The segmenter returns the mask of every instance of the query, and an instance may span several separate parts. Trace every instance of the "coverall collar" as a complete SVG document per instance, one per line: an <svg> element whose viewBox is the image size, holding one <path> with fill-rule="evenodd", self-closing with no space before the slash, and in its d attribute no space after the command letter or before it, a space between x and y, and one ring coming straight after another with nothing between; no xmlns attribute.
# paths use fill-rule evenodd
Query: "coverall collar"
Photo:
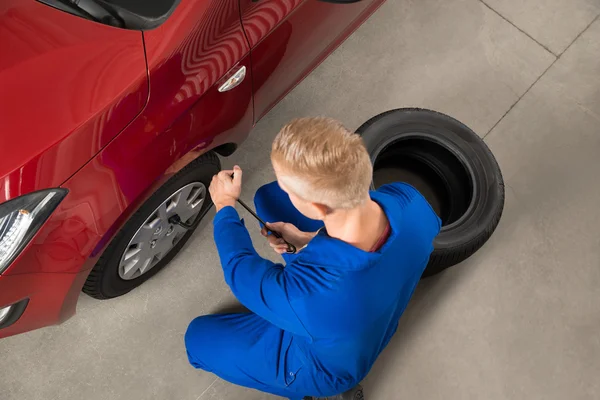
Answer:
<svg viewBox="0 0 600 400"><path fill-rule="evenodd" d="M370 194L372 200L376 202L380 205L387 217L390 225L390 236L384 245L377 252L371 252L365 251L343 241L329 236L324 228L314 237L306 248L302 250L300 259L306 257L306 259L318 259L320 264L324 267L342 267L347 270L360 270L368 267L379 259L391 242L397 237L402 218L402 211L393 198L387 195L372 191Z"/></svg>

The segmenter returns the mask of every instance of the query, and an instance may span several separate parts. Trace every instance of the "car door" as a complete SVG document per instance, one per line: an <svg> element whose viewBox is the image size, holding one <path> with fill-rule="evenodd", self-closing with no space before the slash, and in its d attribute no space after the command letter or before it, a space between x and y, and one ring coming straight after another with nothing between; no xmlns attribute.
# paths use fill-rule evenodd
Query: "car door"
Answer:
<svg viewBox="0 0 600 400"><path fill-rule="evenodd" d="M257 121L264 115L290 90L315 67L361 23L383 0L364 0L348 4L337 4L316 0L239 0L243 27L249 42L252 53L255 117Z"/></svg>
<svg viewBox="0 0 600 400"><path fill-rule="evenodd" d="M134 127L127 130L122 148L127 149L128 155L116 155L125 182L122 189L127 191L126 197L135 198L140 190L166 171L171 175L201 152L231 143L239 143L247 136L252 127L253 121L250 51L240 20L239 0L181 0L172 14L161 26L143 32L147 58L150 92L148 104ZM246 69L248 75L234 87L223 87L231 76Z"/></svg>

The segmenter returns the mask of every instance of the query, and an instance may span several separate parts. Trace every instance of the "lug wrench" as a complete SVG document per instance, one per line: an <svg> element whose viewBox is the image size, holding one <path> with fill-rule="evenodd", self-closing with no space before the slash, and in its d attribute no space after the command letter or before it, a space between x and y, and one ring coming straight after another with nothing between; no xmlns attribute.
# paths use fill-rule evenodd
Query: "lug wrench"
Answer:
<svg viewBox="0 0 600 400"><path fill-rule="evenodd" d="M279 239L283 239L287 246L286 253L291 254L296 253L297 249L294 245L286 241L283 238L281 234L272 230L268 228L266 223L244 202L238 198L238 203L244 208L261 224L274 236Z"/></svg>
<svg viewBox="0 0 600 400"><path fill-rule="evenodd" d="M237 202L244 208L261 224L274 236L279 239L283 239L287 246L286 252L289 254L293 254L297 252L297 248L292 244L288 242L283 238L281 234L268 228L266 223L244 202L238 198ZM180 226L187 230L194 229L197 224L201 218L199 218L195 223L189 224L182 221L178 215L174 215L169 218L169 223ZM233 178L233 173L231 177Z"/></svg>

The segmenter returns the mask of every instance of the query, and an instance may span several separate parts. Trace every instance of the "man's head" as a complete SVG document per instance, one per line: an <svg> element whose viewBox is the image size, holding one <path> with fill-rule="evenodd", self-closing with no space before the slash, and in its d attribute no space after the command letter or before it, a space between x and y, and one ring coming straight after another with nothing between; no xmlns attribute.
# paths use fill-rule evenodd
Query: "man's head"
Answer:
<svg viewBox="0 0 600 400"><path fill-rule="evenodd" d="M300 118L292 121L283 127L273 142L271 157L280 187L289 194L292 202L301 213L310 218L323 220L328 214L337 210L355 208L364 204L369 198L369 190L372 177L372 167L370 158L360 136L349 131L338 121L327 118Z"/></svg>

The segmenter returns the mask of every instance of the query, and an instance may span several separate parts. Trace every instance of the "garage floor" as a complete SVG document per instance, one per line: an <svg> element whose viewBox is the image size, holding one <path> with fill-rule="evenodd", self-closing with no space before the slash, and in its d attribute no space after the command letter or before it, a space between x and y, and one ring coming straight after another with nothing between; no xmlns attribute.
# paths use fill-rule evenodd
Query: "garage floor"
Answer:
<svg viewBox="0 0 600 400"><path fill-rule="evenodd" d="M293 117L323 114L341 119L353 129L375 114L396 107L419 106L443 111L467 123L489 143L503 170L508 189L505 215L490 242L469 261L421 284L392 341L364 383L367 400L424 399L545 399L600 399L600 183L593 183L600 173L600 0L390 0L367 23L259 123L252 136L226 164L238 163L246 170L244 196L249 201L255 189L274 178L267 160L270 142L282 124ZM235 302L222 277L209 225L205 223L170 267L136 291L118 300L98 302L82 294L76 317L63 324L0 341L0 397L5 400L70 399L253 400L274 398L257 392L235 387L188 366L181 339L189 321L197 315L209 313ZM256 244L265 255L271 255L255 230Z"/></svg>

